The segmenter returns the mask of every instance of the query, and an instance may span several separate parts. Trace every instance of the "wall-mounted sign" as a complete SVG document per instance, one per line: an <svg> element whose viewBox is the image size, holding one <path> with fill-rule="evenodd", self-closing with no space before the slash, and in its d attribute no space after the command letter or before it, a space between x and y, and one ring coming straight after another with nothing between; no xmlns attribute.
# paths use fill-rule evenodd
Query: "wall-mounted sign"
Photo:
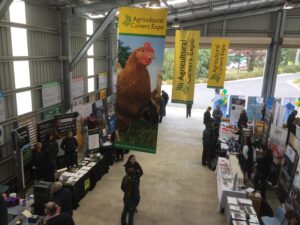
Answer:
<svg viewBox="0 0 300 225"><path fill-rule="evenodd" d="M48 82L50 83L43 84L42 87L42 93L43 107L47 107L61 103L61 86L59 82Z"/></svg>
<svg viewBox="0 0 300 225"><path fill-rule="evenodd" d="M5 109L4 93L0 91L0 122L6 121L5 120L6 118Z"/></svg>

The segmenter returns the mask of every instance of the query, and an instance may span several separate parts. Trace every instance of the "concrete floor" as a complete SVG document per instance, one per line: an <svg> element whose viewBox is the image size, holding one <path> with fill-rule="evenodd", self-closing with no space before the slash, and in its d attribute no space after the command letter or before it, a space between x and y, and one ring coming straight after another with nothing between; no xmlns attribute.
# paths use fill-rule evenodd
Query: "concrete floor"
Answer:
<svg viewBox="0 0 300 225"><path fill-rule="evenodd" d="M141 200L138 214L135 214L134 225L220 225L225 224L224 215L217 212L217 208L218 200L217 195L216 178L215 173L209 170L201 165L202 143L202 136L203 126L202 119L203 111L193 109L192 118L185 119L185 108L167 108L167 114L159 128L159 133L157 155L137 152L130 152L136 155L137 159L143 167L144 175L141 179ZM74 218L76 225L119 225L123 205L122 200L123 195L120 186L124 171L123 163L118 163L111 167L109 173L104 176L98 183L94 190L86 195L86 197L80 202L80 206L74 213Z"/></svg>

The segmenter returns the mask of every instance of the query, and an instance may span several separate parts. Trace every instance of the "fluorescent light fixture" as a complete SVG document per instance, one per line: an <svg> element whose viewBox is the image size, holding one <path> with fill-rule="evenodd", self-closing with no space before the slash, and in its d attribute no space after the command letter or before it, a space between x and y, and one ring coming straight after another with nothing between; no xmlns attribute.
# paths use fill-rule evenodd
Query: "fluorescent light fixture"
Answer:
<svg viewBox="0 0 300 225"><path fill-rule="evenodd" d="M178 19L177 18L175 19L174 20L172 24L172 27L175 28L179 28L180 27L180 23Z"/></svg>
<svg viewBox="0 0 300 225"><path fill-rule="evenodd" d="M106 14L105 15L101 14L90 14L90 18L95 19L100 18L104 18Z"/></svg>
<svg viewBox="0 0 300 225"><path fill-rule="evenodd" d="M172 0L174 1L169 1L167 2L169 6L170 5L174 5L178 4L187 3L187 0Z"/></svg>
<svg viewBox="0 0 300 225"><path fill-rule="evenodd" d="M160 0L151 0L149 4L149 8L161 8Z"/></svg>
<svg viewBox="0 0 300 225"><path fill-rule="evenodd" d="M290 2L287 1L284 6L285 11L286 10L289 10L294 8L294 5Z"/></svg>

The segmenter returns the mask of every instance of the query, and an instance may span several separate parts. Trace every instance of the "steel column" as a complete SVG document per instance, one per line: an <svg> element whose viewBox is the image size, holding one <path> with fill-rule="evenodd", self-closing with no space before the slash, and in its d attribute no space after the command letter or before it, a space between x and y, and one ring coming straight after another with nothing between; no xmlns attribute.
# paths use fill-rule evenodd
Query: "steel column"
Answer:
<svg viewBox="0 0 300 225"><path fill-rule="evenodd" d="M68 111L71 107L72 103L72 99L71 84L72 74L70 70L71 54L70 24L70 20L71 12L68 10L62 10L61 13L61 30L62 28L61 37L62 56L63 64L62 62L63 72L63 90L64 96L63 94L64 106L64 112Z"/></svg>
<svg viewBox="0 0 300 225"><path fill-rule="evenodd" d="M114 68L115 51L114 53L116 42L116 38L115 34L116 26L114 22L111 22L108 27L109 31L108 32L108 43L107 41L108 47L108 55L107 60L108 66L107 87L108 95L110 95L112 94L114 90L113 85L114 75L114 71L113 66Z"/></svg>
<svg viewBox="0 0 300 225"><path fill-rule="evenodd" d="M72 71L79 62L80 60L88 50L94 43L97 39L103 32L115 16L117 9L112 9L102 22L97 28L86 43L84 45L81 49L73 59L70 66L70 70Z"/></svg>
<svg viewBox="0 0 300 225"><path fill-rule="evenodd" d="M5 14L9 8L9 7L13 1L14 0L2 0L0 3L0 21Z"/></svg>
<svg viewBox="0 0 300 225"><path fill-rule="evenodd" d="M278 65L280 61L280 57L281 49L283 41L285 22L286 16L286 12L285 10L281 10L277 12L276 17L277 17L271 29L272 31L272 41L270 45L267 53L267 57L264 71L264 75L262 91L262 96L265 97L274 96L274 95L276 84Z"/></svg>

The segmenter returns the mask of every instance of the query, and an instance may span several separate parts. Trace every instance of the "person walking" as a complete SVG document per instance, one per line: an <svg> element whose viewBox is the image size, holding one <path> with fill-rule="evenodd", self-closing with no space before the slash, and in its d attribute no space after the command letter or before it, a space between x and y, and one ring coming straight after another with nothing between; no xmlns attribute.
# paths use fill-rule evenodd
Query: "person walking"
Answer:
<svg viewBox="0 0 300 225"><path fill-rule="evenodd" d="M221 120L222 116L223 118L223 113L222 113L220 105L217 105L215 110L213 112L213 118L217 123L220 128Z"/></svg>
<svg viewBox="0 0 300 225"><path fill-rule="evenodd" d="M239 143L243 143L242 142L243 129L248 127L248 117L246 111L247 110L242 110L237 124L239 129Z"/></svg>
<svg viewBox="0 0 300 225"><path fill-rule="evenodd" d="M130 155L127 161L124 166L125 168L125 172L128 173L128 171L131 167L132 168L135 170L135 177L137 180L138 184L140 184L140 178L142 177L143 173L142 167L140 165L137 161L135 155Z"/></svg>
<svg viewBox="0 0 300 225"><path fill-rule="evenodd" d="M211 116L211 112L210 112L212 108L209 106L205 112L204 115L203 123L205 126L206 129L210 123L211 125L212 120L213 120Z"/></svg>
<svg viewBox="0 0 300 225"><path fill-rule="evenodd" d="M242 167L244 175L245 178L247 173L248 179L251 179L251 175L253 171L252 170L254 163L256 160L254 157L255 153L253 152L255 151L253 146L252 144L251 137L249 137L248 136L246 145L243 146L242 155Z"/></svg>
<svg viewBox="0 0 300 225"><path fill-rule="evenodd" d="M121 188L121 189L124 193L123 200L124 205L121 217L121 225L133 225L133 219L135 211L140 199L139 188L138 183L135 177L136 172L133 168L129 168L126 175L124 177L122 181ZM128 222L126 221L127 219L127 214L128 216Z"/></svg>
<svg viewBox="0 0 300 225"><path fill-rule="evenodd" d="M69 131L67 137L63 139L62 144L61 142L61 147L65 152L65 160L67 168L69 169L75 165L77 160L76 159L76 150L78 147L78 143L75 137L73 137L73 135L71 131Z"/></svg>
<svg viewBox="0 0 300 225"><path fill-rule="evenodd" d="M298 113L297 110L294 110L289 116L287 122L288 133L287 138L286 144L288 144L289 140L290 134L291 133L295 135L296 133L296 117Z"/></svg>
<svg viewBox="0 0 300 225"><path fill-rule="evenodd" d="M168 103L169 99L169 95L163 90L162 91L162 97L164 100L164 116L166 116L166 107Z"/></svg>
<svg viewBox="0 0 300 225"><path fill-rule="evenodd" d="M186 106L186 118L191 117L192 105L192 103L187 103Z"/></svg>

